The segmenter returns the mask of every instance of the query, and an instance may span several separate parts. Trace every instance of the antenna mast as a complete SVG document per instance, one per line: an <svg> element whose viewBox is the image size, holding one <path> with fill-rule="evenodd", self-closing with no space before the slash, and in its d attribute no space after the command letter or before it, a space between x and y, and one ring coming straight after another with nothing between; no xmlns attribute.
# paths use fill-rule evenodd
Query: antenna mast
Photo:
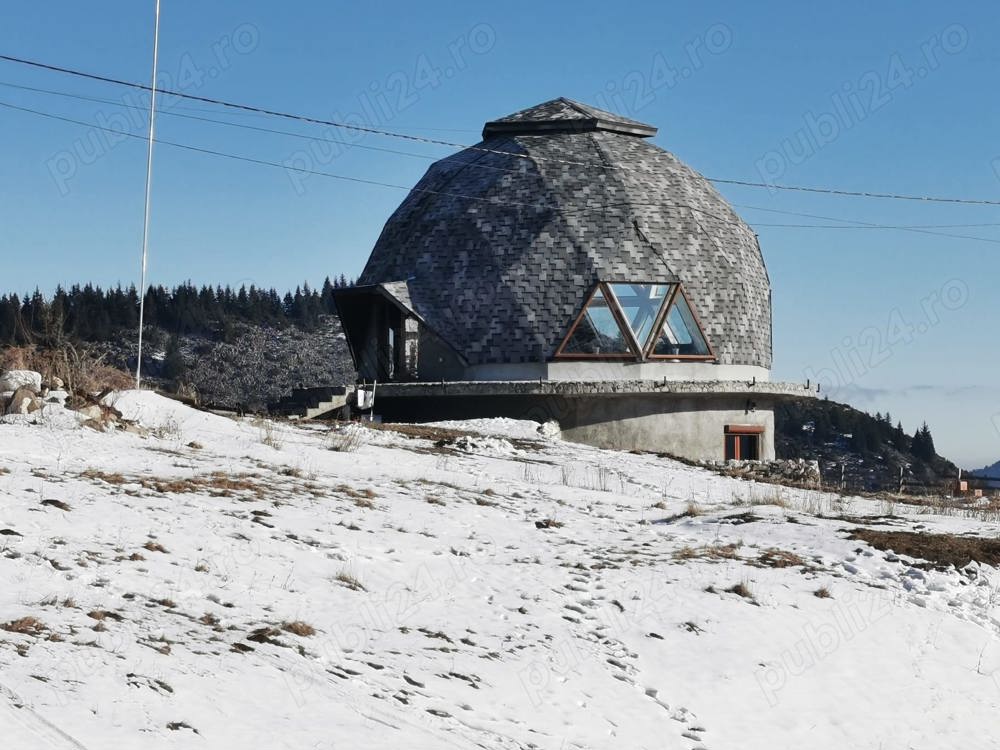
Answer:
<svg viewBox="0 0 1000 750"><path fill-rule="evenodd" d="M139 315L138 348L136 374L136 390L141 387L141 377L143 342L144 314L146 287L149 227L150 221L151 187L154 137L155 133L155 118L158 59L158 46L160 11L160 0L155 0L151 94L149 117L149 129L147 149L147 157L141 265L139 296Z"/></svg>

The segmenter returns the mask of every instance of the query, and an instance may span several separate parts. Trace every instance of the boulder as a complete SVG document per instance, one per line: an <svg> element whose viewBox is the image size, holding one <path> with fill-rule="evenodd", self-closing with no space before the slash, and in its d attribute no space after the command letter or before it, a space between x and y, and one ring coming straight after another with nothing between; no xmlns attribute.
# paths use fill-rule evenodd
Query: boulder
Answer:
<svg viewBox="0 0 1000 750"><path fill-rule="evenodd" d="M70 395L67 391L63 390L51 389L44 397L44 401L47 403L55 403L64 404Z"/></svg>
<svg viewBox="0 0 1000 750"><path fill-rule="evenodd" d="M0 376L0 392L11 391L17 391L24 387L30 387L36 395L41 390L42 378L41 374L37 372L26 370L11 370Z"/></svg>
<svg viewBox="0 0 1000 750"><path fill-rule="evenodd" d="M561 436L561 428L558 422L554 420L548 420L538 426L537 430L538 434L545 438L554 439L559 439Z"/></svg>
<svg viewBox="0 0 1000 750"><path fill-rule="evenodd" d="M25 385L15 391L6 409L6 414L10 415L15 414L29 414L34 412L41 408L42 403L37 396L35 391L29 386Z"/></svg>

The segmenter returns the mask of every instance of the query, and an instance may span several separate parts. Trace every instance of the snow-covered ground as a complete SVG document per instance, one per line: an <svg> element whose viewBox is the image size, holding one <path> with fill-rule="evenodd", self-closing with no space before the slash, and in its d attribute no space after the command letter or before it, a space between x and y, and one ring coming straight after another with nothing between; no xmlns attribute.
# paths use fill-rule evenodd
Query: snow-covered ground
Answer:
<svg viewBox="0 0 1000 750"><path fill-rule="evenodd" d="M435 437L356 427L332 437L322 425L277 425L204 414L146 392L114 396L117 408L152 432L148 436L53 425L0 424L0 623L20 633L0 629L0 745L4 748L449 748L832 748L991 748L1000 746L1000 577L992 567L937 572L846 537L858 524L996 537L996 524L980 519L732 480L652 456L597 450L538 435L533 424L497 420L446 425L486 435L435 446Z"/></svg>

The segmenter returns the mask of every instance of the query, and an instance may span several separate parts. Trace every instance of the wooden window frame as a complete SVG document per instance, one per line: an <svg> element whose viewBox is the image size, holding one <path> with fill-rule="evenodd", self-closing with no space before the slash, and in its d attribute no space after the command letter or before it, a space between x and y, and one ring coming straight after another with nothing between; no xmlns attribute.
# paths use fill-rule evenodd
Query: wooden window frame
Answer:
<svg viewBox="0 0 1000 750"><path fill-rule="evenodd" d="M735 424L726 424L724 431L724 460L760 460L761 450L761 436L765 433L766 427L759 425ZM740 454L741 437L755 437L757 441L756 449L757 459L744 459ZM731 458L726 456L726 444L730 437L734 438L734 451L735 455Z"/></svg>
<svg viewBox="0 0 1000 750"><path fill-rule="evenodd" d="M680 283L676 283L675 288L666 304L663 308L654 326L654 333L648 346L644 353L644 358L653 361L669 361L676 360L709 362L717 359L714 349L701 323L698 314ZM661 330L678 294L682 296L709 351L707 355L658 355L653 353Z"/></svg>
<svg viewBox="0 0 1000 750"><path fill-rule="evenodd" d="M737 434L742 435L755 434L759 435L766 432L766 427L761 425L737 424L727 424L725 427L725 434Z"/></svg>
<svg viewBox="0 0 1000 750"><path fill-rule="evenodd" d="M641 356L633 334L623 316L616 300L604 282L598 282L587 297L583 306L553 357L566 361L579 360L591 360L634 361ZM600 291L625 338L630 351L629 353L611 354L565 353L565 349L585 316L590 305L599 290Z"/></svg>

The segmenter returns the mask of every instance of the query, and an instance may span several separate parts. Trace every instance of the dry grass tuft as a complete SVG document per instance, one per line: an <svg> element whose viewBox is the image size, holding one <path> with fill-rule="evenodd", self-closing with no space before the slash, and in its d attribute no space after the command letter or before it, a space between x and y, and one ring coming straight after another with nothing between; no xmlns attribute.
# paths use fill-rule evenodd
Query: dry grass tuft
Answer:
<svg viewBox="0 0 1000 750"><path fill-rule="evenodd" d="M88 469L81 473L81 477L97 481L102 481L109 484L118 485L126 484L128 481L121 473L108 473L93 469Z"/></svg>
<svg viewBox="0 0 1000 750"><path fill-rule="evenodd" d="M157 542L151 540L146 542L143 546L146 550L154 552L158 552L168 554L168 550L161 544Z"/></svg>
<svg viewBox="0 0 1000 750"><path fill-rule="evenodd" d="M754 596L749 584L749 582L744 580L735 584L726 590L728 593L732 593L747 599L753 600Z"/></svg>
<svg viewBox="0 0 1000 750"><path fill-rule="evenodd" d="M255 474L229 474L219 471L188 477L168 478L126 477L119 473L108 473L93 469L88 469L79 475L84 478L118 486L129 484L136 484L147 490L160 494L188 494L201 493L216 497L231 497L238 493L246 493L257 499L262 499L275 489L263 482L263 478Z"/></svg>
<svg viewBox="0 0 1000 750"><path fill-rule="evenodd" d="M359 490L345 484L341 484L336 487L335 490L340 493L345 495L350 498L355 500L359 499L364 500L372 500L379 496L377 494L372 488L366 488L363 490Z"/></svg>
<svg viewBox="0 0 1000 750"><path fill-rule="evenodd" d="M108 619L118 622L122 621L124 618L117 613L105 610L96 609L88 612L87 616L94 620L101 621Z"/></svg>
<svg viewBox="0 0 1000 750"><path fill-rule="evenodd" d="M534 522L536 529L563 528L563 522L550 518L546 518L535 522Z"/></svg>
<svg viewBox="0 0 1000 750"><path fill-rule="evenodd" d="M800 556L791 552L774 548L770 548L761 554L758 560L759 564L767 567L778 568L783 568L799 566L806 566L806 561Z"/></svg>
<svg viewBox="0 0 1000 750"><path fill-rule="evenodd" d="M832 598L832 595L828 588L824 586L814 591L813 594L818 598Z"/></svg>
<svg viewBox="0 0 1000 750"><path fill-rule="evenodd" d="M739 555L738 551L742 545L741 543L733 542L734 543L706 545L696 548L689 546L682 547L673 553L673 558L679 560L686 560L703 558L713 560L728 560L739 559Z"/></svg>
<svg viewBox="0 0 1000 750"><path fill-rule="evenodd" d="M297 621L286 622L282 623L282 629L286 631L302 637L307 637L315 635L316 631L314 627L305 622L296 620Z"/></svg>
<svg viewBox="0 0 1000 750"><path fill-rule="evenodd" d="M26 616L0 625L0 629L10 632L36 636L48 629L43 622L37 618L30 616Z"/></svg>
<svg viewBox="0 0 1000 750"><path fill-rule="evenodd" d="M355 591L366 591L366 589L358 579L347 571L341 571L333 578L338 582Z"/></svg>

